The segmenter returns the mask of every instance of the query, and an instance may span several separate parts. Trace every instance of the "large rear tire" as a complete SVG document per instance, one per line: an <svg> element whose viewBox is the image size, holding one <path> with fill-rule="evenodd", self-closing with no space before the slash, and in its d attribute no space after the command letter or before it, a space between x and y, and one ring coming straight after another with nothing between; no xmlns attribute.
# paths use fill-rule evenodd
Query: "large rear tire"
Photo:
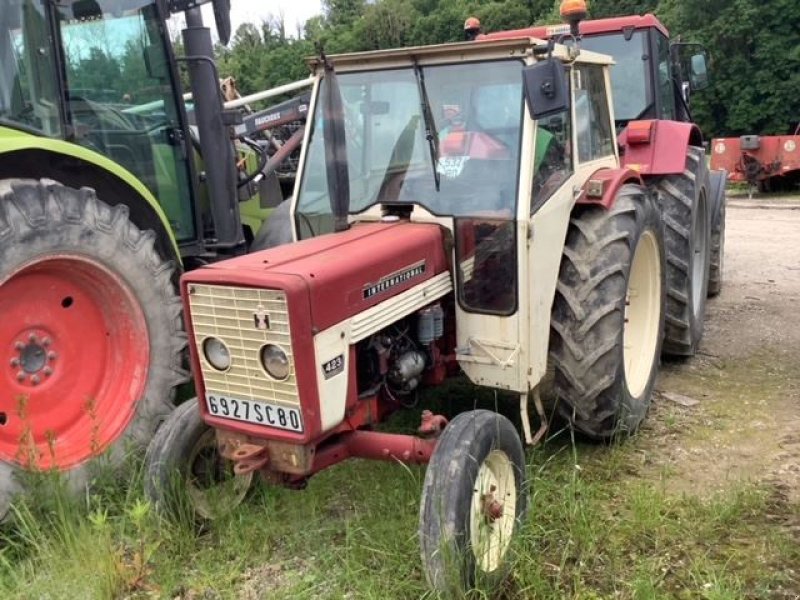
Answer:
<svg viewBox="0 0 800 600"><path fill-rule="evenodd" d="M164 418L172 411L175 388L189 378L184 366L185 337L181 315L181 306L173 281L174 263L161 257L154 248L155 234L132 225L126 205L109 206L88 189L75 190L47 180L0 180L0 335L0 401L0 518L6 514L11 497L24 489L17 474L22 470L54 469L64 473L69 489L80 490L89 482L93 467L101 454L117 465L129 450L142 447L149 441Z"/></svg>
<svg viewBox="0 0 800 600"><path fill-rule="evenodd" d="M711 231L708 205L709 191L709 175L703 148L688 147L684 172L679 175L666 176L656 183L655 188L658 193L664 218L667 264L667 297L665 331L663 350L665 354L677 356L693 356L696 352L703 335L705 306L708 286L711 249Z"/></svg>
<svg viewBox="0 0 800 600"><path fill-rule="evenodd" d="M442 596L460 598L473 587L492 589L501 583L509 570L508 551L510 542L525 512L527 499L524 452L518 433L507 418L488 410L476 410L459 414L445 428L427 468L420 507L419 534L423 569L432 588Z"/></svg>
<svg viewBox="0 0 800 600"><path fill-rule="evenodd" d="M624 185L610 211L597 206L579 207L570 222L560 270L551 323L550 358L555 370L554 385L560 413L580 432L595 439L607 439L619 433L629 434L634 432L646 415L658 369L665 310L665 260L663 226L658 208L647 190L637 185Z"/></svg>

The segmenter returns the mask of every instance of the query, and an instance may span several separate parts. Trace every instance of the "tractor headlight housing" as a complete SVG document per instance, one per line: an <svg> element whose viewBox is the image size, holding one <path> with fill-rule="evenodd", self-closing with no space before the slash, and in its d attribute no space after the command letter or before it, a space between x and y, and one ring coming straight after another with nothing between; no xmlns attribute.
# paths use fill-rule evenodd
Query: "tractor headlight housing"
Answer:
<svg viewBox="0 0 800 600"><path fill-rule="evenodd" d="M207 362L215 369L219 371L225 371L229 369L231 364L231 357L228 347L220 339L213 337L209 337L204 340L202 346L204 356Z"/></svg>
<svg viewBox="0 0 800 600"><path fill-rule="evenodd" d="M269 344L262 347L259 354L262 365L268 375L277 380L284 380L288 378L290 374L290 364L287 354L278 346L273 344Z"/></svg>

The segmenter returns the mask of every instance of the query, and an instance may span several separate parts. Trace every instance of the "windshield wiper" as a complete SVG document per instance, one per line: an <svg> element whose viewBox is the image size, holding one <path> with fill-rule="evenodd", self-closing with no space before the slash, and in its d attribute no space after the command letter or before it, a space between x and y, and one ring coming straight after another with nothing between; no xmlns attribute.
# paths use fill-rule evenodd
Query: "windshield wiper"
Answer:
<svg viewBox="0 0 800 600"><path fill-rule="evenodd" d="M425 135L428 142L433 172L436 192L440 191L440 175L437 168L437 162L439 154L439 142L435 124L431 112L430 104L426 89L423 71L415 61L414 64L414 71L421 101L421 106L422 116L425 128Z"/></svg>

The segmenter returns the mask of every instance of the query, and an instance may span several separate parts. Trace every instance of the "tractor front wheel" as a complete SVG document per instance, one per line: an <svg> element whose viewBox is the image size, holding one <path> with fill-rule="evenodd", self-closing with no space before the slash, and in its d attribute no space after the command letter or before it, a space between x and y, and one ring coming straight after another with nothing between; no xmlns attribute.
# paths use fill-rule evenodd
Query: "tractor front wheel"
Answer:
<svg viewBox="0 0 800 600"><path fill-rule="evenodd" d="M460 414L445 428L427 468L421 501L419 533L423 567L430 585L439 593L446 596L461 597L472 587L491 588L500 583L507 573L509 545L526 509L526 484L524 478L524 452L519 435L508 419L491 411L477 410Z"/></svg>
<svg viewBox="0 0 800 600"><path fill-rule="evenodd" d="M7 513L9 502L23 487L17 474L22 470L56 470L65 473L69 489L80 490L88 483L97 458L103 453L117 465L127 450L146 444L172 408L175 387L188 379L182 362L186 341L181 318L181 306L172 279L174 265L155 252L153 232L142 232L130 222L126 205L109 206L88 189L74 190L51 181L1 180L0 185L0 421L0 519Z"/></svg>
<svg viewBox="0 0 800 600"><path fill-rule="evenodd" d="M558 411L578 430L594 439L608 439L618 433L629 434L635 431L646 415L658 369L665 310L665 259L663 227L658 208L647 190L635 185L624 185L611 210L594 206L580 207L571 220L561 265L551 321L550 358L555 368L555 391L559 400Z"/></svg>
<svg viewBox="0 0 800 600"><path fill-rule="evenodd" d="M145 461L145 493L152 503L164 514L174 517L186 517L190 520L210 520L228 512L240 504L250 488L253 478L253 472L235 476L232 463L223 459L218 451L215 432L202 420L196 398L179 405L164 423L147 449Z"/></svg>

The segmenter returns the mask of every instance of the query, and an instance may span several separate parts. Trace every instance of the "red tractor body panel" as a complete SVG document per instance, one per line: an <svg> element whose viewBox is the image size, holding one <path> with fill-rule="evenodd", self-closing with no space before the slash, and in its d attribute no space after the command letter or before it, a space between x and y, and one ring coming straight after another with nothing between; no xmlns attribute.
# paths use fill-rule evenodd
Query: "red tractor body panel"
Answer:
<svg viewBox="0 0 800 600"><path fill-rule="evenodd" d="M618 139L621 150L621 165L634 170L644 176L679 174L684 172L688 145L701 145L702 137L696 125L684 122L664 120L647 121L632 122L620 134ZM646 138L642 138L639 125L649 123L650 135ZM637 128L635 141L631 130Z"/></svg>
<svg viewBox="0 0 800 600"><path fill-rule="evenodd" d="M246 255L214 264L204 270L204 283L209 283L209 272L218 284L231 285L242 284L268 288L282 289L280 285L272 285L273 277L278 277L281 282L293 277L301 280L308 291L312 325L317 332L326 329L449 269L443 242L443 231L437 226L396 222L360 224L345 232L322 236ZM195 272L183 276L186 283L194 280ZM405 274L405 270L421 264L419 271ZM238 279L245 275L249 276L248 283ZM391 280L392 276L401 277L402 281Z"/></svg>
<svg viewBox="0 0 800 600"><path fill-rule="evenodd" d="M741 138L716 138L712 142L711 169L727 169L729 181L757 183L773 177L785 176L800 170L800 135L789 135L785 136L745 136Z"/></svg>
<svg viewBox="0 0 800 600"><path fill-rule="evenodd" d="M320 405L314 339L315 335L413 287L449 269L444 242L444 231L437 225L397 222L360 224L345 232L322 236L226 260L185 274L180 280L193 372L202 373L192 321L190 302L193 285L204 285L281 290L286 296L295 376L303 421L302 433L210 415L203 401L199 402L204 420L211 426L263 439L277 440L295 444L307 444L319 439L322 433L319 409ZM357 397L354 371L350 373L348 396L351 400ZM195 377L198 398L205 398L203 377ZM354 346L350 347L350 369L355 370Z"/></svg>
<svg viewBox="0 0 800 600"><path fill-rule="evenodd" d="M652 14L647 14L642 16L629 16L583 21L578 25L580 33L587 36L618 32L629 28L636 29L643 29L653 26L669 38L669 33L662 23ZM554 34L569 33L569 25L561 25L531 27L485 34L478 36L477 40L513 39L523 37L533 37L546 40Z"/></svg>
<svg viewBox="0 0 800 600"><path fill-rule="evenodd" d="M609 210L613 205L619 190L625 184L644 185L640 176L634 169L626 168L612 169L604 168L594 172L582 188L582 193L576 204L585 205L600 205Z"/></svg>

